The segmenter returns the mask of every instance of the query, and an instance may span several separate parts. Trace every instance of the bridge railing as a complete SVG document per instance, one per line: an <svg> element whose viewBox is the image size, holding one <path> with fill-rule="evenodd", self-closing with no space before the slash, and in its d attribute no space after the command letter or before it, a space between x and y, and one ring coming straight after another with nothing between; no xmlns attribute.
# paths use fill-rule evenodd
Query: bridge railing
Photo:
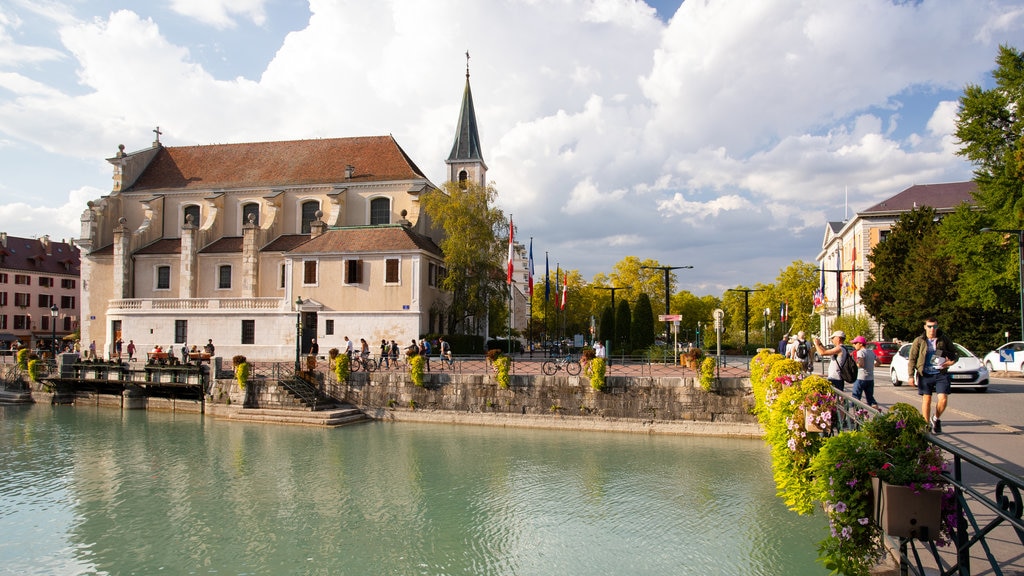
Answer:
<svg viewBox="0 0 1024 576"><path fill-rule="evenodd" d="M1012 567L1019 568L1024 560L1024 499L1024 480L970 452L929 434L927 440L942 450L944 459L952 462L950 470L944 474L955 489L958 522L951 547L939 548L933 540L925 542L903 538L898 539L900 574L922 576L938 573L944 576L968 576L974 574L993 574L997 576L1021 573L1006 571ZM877 411L844 392L836 392L840 396L838 426L840 430L856 430L866 418Z"/></svg>

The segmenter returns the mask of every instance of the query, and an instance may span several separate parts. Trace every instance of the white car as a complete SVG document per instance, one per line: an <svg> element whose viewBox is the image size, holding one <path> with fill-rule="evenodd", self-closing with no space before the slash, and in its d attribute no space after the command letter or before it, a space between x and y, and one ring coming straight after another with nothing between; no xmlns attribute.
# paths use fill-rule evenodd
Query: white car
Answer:
<svg viewBox="0 0 1024 576"><path fill-rule="evenodd" d="M1005 343L997 349L986 354L984 358L984 365L990 371L1007 371L1024 372L1024 342L1018 341Z"/></svg>
<svg viewBox="0 0 1024 576"><path fill-rule="evenodd" d="M976 356L959 344L954 344L959 356L958 361L948 369L952 388L973 388L979 392L986 392L989 384L989 371ZM911 344L904 344L893 357L890 369L890 378L893 386L901 386L909 380L908 364Z"/></svg>

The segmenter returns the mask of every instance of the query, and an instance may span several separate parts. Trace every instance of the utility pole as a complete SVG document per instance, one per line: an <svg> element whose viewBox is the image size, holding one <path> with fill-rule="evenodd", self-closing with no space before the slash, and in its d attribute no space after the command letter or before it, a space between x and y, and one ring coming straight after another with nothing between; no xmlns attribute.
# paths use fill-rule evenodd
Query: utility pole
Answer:
<svg viewBox="0 0 1024 576"><path fill-rule="evenodd" d="M744 355L746 355L749 344L749 294L752 292L763 291L763 289L748 289L745 288L741 289L727 289L727 291L735 291L744 293L744 331L745 335L744 348Z"/></svg>
<svg viewBox="0 0 1024 576"><path fill-rule="evenodd" d="M678 269L692 269L693 265L683 266L649 266L641 265L640 269L651 269L662 270L664 273L665 295L665 314L666 316L670 315L670 271ZM665 325L665 341L667 345L669 340L670 328L669 326L670 322L666 320Z"/></svg>

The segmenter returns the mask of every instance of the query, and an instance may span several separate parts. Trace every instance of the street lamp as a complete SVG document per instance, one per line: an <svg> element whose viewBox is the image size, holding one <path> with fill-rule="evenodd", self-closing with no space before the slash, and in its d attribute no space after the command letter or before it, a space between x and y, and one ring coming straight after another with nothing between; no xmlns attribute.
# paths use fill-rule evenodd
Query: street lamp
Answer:
<svg viewBox="0 0 1024 576"><path fill-rule="evenodd" d="M670 271L677 269L692 269L693 265L683 266L651 266L641 265L640 269L653 269L662 270L664 273L665 295L665 314L666 316L670 315ZM665 328L666 344L668 344L670 331L668 319L665 322Z"/></svg>
<svg viewBox="0 0 1024 576"><path fill-rule="evenodd" d="M304 303L300 295L295 302L297 314L296 319L296 341L295 364L295 371L297 375L301 370L301 338L302 326L301 313L302 315L301 307Z"/></svg>
<svg viewBox="0 0 1024 576"><path fill-rule="evenodd" d="M615 324L616 319L615 296L615 292L618 290L625 289L628 287L611 287L595 286L594 289L607 290L611 292L612 323L612 339L614 344L619 338Z"/></svg>
<svg viewBox="0 0 1024 576"><path fill-rule="evenodd" d="M56 330L56 324L59 311L58 307L54 304L51 304L50 311L52 330L51 351L55 360L56 360L57 349Z"/></svg>
<svg viewBox="0 0 1024 576"><path fill-rule="evenodd" d="M729 291L744 292L744 324L745 340L744 355L746 354L749 347L749 296L750 292L763 291L763 289L747 289L726 289Z"/></svg>
<svg viewBox="0 0 1024 576"><path fill-rule="evenodd" d="M768 324L771 311L767 306L764 310L764 347L767 348L769 347L768 334L769 328Z"/></svg>
<svg viewBox="0 0 1024 576"><path fill-rule="evenodd" d="M1017 238L1019 257L1019 283L1020 305L1020 321L1021 339L1024 339L1024 230L1020 229L996 229L987 227L979 229L982 232L992 232L1015 235Z"/></svg>

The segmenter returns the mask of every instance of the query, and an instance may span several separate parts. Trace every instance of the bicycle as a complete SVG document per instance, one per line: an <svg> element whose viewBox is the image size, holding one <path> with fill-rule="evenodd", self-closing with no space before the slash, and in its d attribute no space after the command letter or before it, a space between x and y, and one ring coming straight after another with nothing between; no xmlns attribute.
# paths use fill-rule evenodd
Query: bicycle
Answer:
<svg viewBox="0 0 1024 576"><path fill-rule="evenodd" d="M368 357L356 356L352 356L350 363L351 371L358 371L373 372L378 369L378 364Z"/></svg>
<svg viewBox="0 0 1024 576"><path fill-rule="evenodd" d="M546 375L553 375L558 371L564 368L569 375L576 375L580 374L582 368L580 362L571 358L571 356L567 355L553 360L546 360L542 365L542 372Z"/></svg>

